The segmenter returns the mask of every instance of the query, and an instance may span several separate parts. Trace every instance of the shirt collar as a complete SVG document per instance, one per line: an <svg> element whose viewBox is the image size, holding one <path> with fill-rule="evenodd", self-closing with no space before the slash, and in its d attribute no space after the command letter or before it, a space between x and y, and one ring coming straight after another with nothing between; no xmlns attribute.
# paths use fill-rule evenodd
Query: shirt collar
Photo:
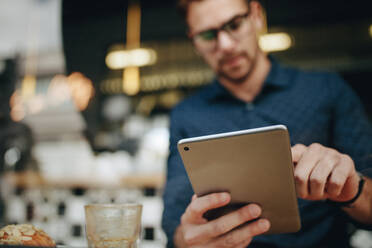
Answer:
<svg viewBox="0 0 372 248"><path fill-rule="evenodd" d="M269 72L265 80L263 87L266 88L285 88L289 86L291 81L290 77L290 73L286 70L286 68L279 64L278 61L271 56L269 54L269 58L271 62L271 67ZM210 86L207 96L210 100L229 97L233 97L231 93L224 87L221 85L217 79L214 79L211 85Z"/></svg>
<svg viewBox="0 0 372 248"><path fill-rule="evenodd" d="M271 62L271 68L268 75L267 76L264 83L264 87L269 86L280 87L284 88L289 86L291 80L290 76L291 74L288 70L288 69L281 65L273 56L269 55L269 59Z"/></svg>

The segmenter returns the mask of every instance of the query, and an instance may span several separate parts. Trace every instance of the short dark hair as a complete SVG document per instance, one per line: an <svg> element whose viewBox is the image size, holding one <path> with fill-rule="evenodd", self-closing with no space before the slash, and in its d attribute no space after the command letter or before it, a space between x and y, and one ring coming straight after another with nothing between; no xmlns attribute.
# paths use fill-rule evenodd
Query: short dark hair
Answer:
<svg viewBox="0 0 372 248"><path fill-rule="evenodd" d="M193 2L200 2L204 0L178 0L177 5L177 7L178 11L182 17L186 20L188 12L189 5ZM257 0L245 0L248 5L251 1L259 1Z"/></svg>

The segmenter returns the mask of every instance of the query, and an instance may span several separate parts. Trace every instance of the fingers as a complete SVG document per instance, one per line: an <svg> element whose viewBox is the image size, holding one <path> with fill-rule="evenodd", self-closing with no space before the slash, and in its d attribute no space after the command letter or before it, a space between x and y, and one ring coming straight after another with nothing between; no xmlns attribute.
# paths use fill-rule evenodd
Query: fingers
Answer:
<svg viewBox="0 0 372 248"><path fill-rule="evenodd" d="M191 202L181 217L181 225L180 231L181 229L183 242L189 246L192 246L204 243L209 239L203 235L200 230L203 230L203 228L208 222L203 216L206 211L226 205L230 202L230 195L227 193L214 193L202 197L198 197L195 195L193 195Z"/></svg>
<svg viewBox="0 0 372 248"><path fill-rule="evenodd" d="M349 170L347 164L343 163L339 163L334 169L328 180L327 185L327 193L331 196L337 196L341 193L343 185L344 185L347 179L349 174Z"/></svg>
<svg viewBox="0 0 372 248"><path fill-rule="evenodd" d="M292 161L295 163L297 163L300 159L301 158L303 153L307 150L307 147L305 145L301 144L297 144L291 148L292 157Z"/></svg>
<svg viewBox="0 0 372 248"><path fill-rule="evenodd" d="M190 222L194 222L203 219L203 214L209 210L227 205L230 201L230 195L227 193L214 193L199 198L195 196L193 196L192 201L188 207L187 208L184 214L181 219L181 221Z"/></svg>
<svg viewBox="0 0 372 248"><path fill-rule="evenodd" d="M204 225L195 226L192 230L184 232L184 239L187 244L191 244L204 243L227 233L239 226L249 221L253 220L257 218L261 215L261 209L258 205L254 204L250 204L243 207L238 210L225 215L219 218L204 224ZM255 235L255 230L253 230L251 235Z"/></svg>
<svg viewBox="0 0 372 248"><path fill-rule="evenodd" d="M309 177L309 190L308 194L313 198L317 199L321 199L327 197L326 184L328 185L327 181L333 171L335 167L339 162L339 158L335 155L330 155L328 156L323 158L319 161L317 163L314 167Z"/></svg>
<svg viewBox="0 0 372 248"><path fill-rule="evenodd" d="M298 146L298 149L292 149L296 151L295 152L294 156L301 156L297 161L297 165L295 166L294 175L296 183L296 188L298 196L302 198L307 198L309 195L309 184L308 186L310 174L313 170L315 166L318 162L320 158L319 154L323 152L320 144L314 144L308 147Z"/></svg>
<svg viewBox="0 0 372 248"><path fill-rule="evenodd" d="M258 205L254 204L250 204L243 207L238 210L223 216L215 220L210 222L205 226L205 230L199 230L205 235L211 237L216 237L228 232L240 225L244 223L252 220L258 218L261 214L261 209Z"/></svg>
<svg viewBox="0 0 372 248"><path fill-rule="evenodd" d="M192 197L192 201L196 199L197 199L197 195L195 193Z"/></svg>
<svg viewBox="0 0 372 248"><path fill-rule="evenodd" d="M256 221L255 221L243 226L243 227L236 229L220 237L210 244L210 247L245 247L242 245L246 245L250 243L253 237L262 234L270 229L270 222L266 219L260 219Z"/></svg>
<svg viewBox="0 0 372 248"><path fill-rule="evenodd" d="M297 163L294 170L294 174L296 183L296 188L298 196L304 199L313 200L320 200L329 198L333 199L339 197L343 198L357 190L355 186L357 180L352 180L352 183L347 183L350 177L355 174L354 164L351 158L333 149L325 147L319 144L314 143L308 147L301 145L297 145L292 148L293 160L298 162Z"/></svg>
<svg viewBox="0 0 372 248"><path fill-rule="evenodd" d="M345 201L349 200L357 194L359 180L359 176L356 173L354 166L349 166L350 164L354 165L352 160L349 156L343 155L342 156L340 163L333 171L328 181L327 186L327 190L330 199L338 201Z"/></svg>

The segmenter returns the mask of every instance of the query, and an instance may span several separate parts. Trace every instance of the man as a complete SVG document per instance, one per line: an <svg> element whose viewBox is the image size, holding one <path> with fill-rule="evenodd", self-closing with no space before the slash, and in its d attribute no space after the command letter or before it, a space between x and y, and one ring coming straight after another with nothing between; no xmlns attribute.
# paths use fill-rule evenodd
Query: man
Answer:
<svg viewBox="0 0 372 248"><path fill-rule="evenodd" d="M182 0L180 5L184 12L189 35L197 51L215 72L217 76L217 80L180 104L171 113L171 123L170 154L168 160L168 171L164 197L163 227L168 237L168 247L348 247L348 238L346 224L349 220L368 225L372 223L372 181L365 176L361 177L359 172L366 174L368 167L372 167L371 157L372 149L372 129L359 100L342 79L333 74L317 72L305 72L292 68L283 67L262 52L258 47L257 34L264 26L261 6L257 1L237 0ZM236 211L209 222L202 216L208 210L226 205L230 200L229 193L214 193L201 197L194 195L176 147L177 141L183 138L271 125L284 123L289 129L292 145L292 158L302 224L302 229L298 233L275 235L261 235L269 229L270 223L267 219L259 218L262 210L257 204L249 204Z"/></svg>

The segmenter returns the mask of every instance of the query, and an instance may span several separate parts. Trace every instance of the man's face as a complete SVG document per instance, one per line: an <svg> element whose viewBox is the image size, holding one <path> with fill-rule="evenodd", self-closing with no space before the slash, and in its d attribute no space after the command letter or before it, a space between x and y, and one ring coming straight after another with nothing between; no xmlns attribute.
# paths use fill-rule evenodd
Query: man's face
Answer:
<svg viewBox="0 0 372 248"><path fill-rule="evenodd" d="M195 1L190 4L188 11L187 22L189 26L189 34L192 38L196 49L215 72L221 77L235 83L243 82L250 74L255 64L259 50L256 35L257 29L260 28L260 20L257 14L257 9L249 7L245 0L205 0L201 1ZM208 30L213 30L210 32L203 32Z"/></svg>

